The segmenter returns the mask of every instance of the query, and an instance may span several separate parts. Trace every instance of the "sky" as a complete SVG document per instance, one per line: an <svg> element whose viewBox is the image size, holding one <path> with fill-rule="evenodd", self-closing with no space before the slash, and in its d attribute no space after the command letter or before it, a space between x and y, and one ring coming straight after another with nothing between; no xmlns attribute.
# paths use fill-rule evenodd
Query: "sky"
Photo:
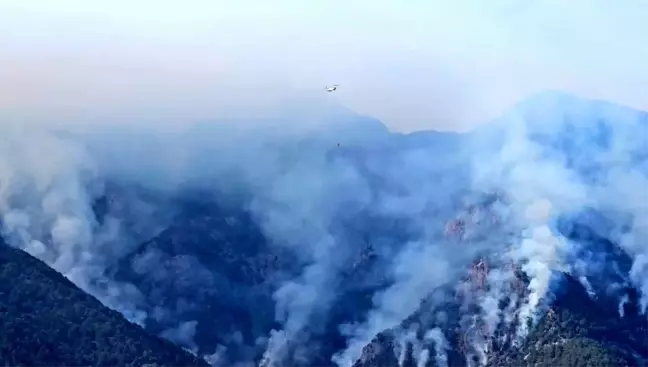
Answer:
<svg viewBox="0 0 648 367"><path fill-rule="evenodd" d="M467 130L492 119L523 98L548 89L566 90L586 97L606 99L648 110L648 43L644 39L648 31L648 1L636 0L447 0L182 0L0 0L0 120L24 123L177 123L233 117L265 117L287 106L305 103L339 104L354 111L381 119L393 131L412 131L424 129ZM341 85L336 93L325 93L324 86L335 83Z"/></svg>

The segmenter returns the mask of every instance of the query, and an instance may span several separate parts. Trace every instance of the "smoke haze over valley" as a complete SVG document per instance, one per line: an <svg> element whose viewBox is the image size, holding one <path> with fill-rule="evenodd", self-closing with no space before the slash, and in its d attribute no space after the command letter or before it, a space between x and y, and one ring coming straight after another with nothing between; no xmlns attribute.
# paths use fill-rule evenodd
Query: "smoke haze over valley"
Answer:
<svg viewBox="0 0 648 367"><path fill-rule="evenodd" d="M363 348L382 332L395 329L420 312L437 319L428 331L437 348L445 337L444 304L455 297L449 294L480 258L489 263L487 292L471 294L484 331L469 337L471 351L487 360L488 344L500 327L512 327L508 338L521 342L543 316L561 287L560 273L578 280L593 298L612 305L622 315L633 289L637 290L636 308L643 313L646 307L646 229L648 214L648 125L646 113L560 93L545 93L520 104L496 122L470 134L425 132L403 135L390 132L378 121L341 111L325 115L331 122L316 129L287 124L275 129L229 124L197 124L174 134L117 127L90 133L66 133L27 126L7 126L2 139L1 201L3 233L9 243L41 259L127 318L215 363L259 363L266 365L334 363L347 367L360 359ZM514 300L510 289L520 270L524 275L525 289ZM590 237L603 237L612 243L605 248ZM442 358L442 349L426 352Z"/></svg>

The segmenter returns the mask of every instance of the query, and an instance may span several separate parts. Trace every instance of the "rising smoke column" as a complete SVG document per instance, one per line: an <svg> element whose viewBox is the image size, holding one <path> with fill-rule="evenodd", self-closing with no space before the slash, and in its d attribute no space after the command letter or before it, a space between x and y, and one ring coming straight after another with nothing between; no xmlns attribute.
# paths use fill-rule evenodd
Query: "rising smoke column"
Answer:
<svg viewBox="0 0 648 367"><path fill-rule="evenodd" d="M326 150L302 151L295 163L287 167L283 174L268 179L266 190L257 192L251 208L260 220L264 232L275 244L286 246L298 254L305 265L300 275L280 286L275 293L277 320L283 325L283 329L272 334L264 362L271 366L275 363L282 363L284 358L292 358L302 352L296 349L308 339L308 326L326 313L335 295L334 291L338 273L343 268L351 245L331 232L335 219L343 209L347 215L352 215L367 205L369 189L354 167L342 160L328 160Z"/></svg>
<svg viewBox="0 0 648 367"><path fill-rule="evenodd" d="M389 287L373 296L373 306L362 323L341 325L341 331L347 338L347 347L333 356L333 362L340 366L351 366L360 356L363 348L380 332L394 328L418 309L421 303L431 292L456 278L458 274L457 269L467 264L476 249L459 252L453 250L453 244L448 243L442 236L444 224L453 214L454 201L466 183L460 167L466 162L464 153L459 146L445 145L442 149L431 144L422 146L413 138L411 144L398 153L393 166L388 165L388 158L381 162L383 167L379 172L381 177L398 190L381 192L378 197L379 201L376 205L376 211L391 218L405 219L418 231L414 238L397 246L398 252L386 255L385 277L393 282ZM456 170L448 170L452 167L460 168Z"/></svg>
<svg viewBox="0 0 648 367"><path fill-rule="evenodd" d="M0 209L2 213L5 234L13 244L42 259L67 276L81 282L83 279L74 277L75 272L84 271L76 266L82 261L89 266L97 255L91 248L93 244L93 234L96 224L90 205L93 193L89 189L89 185L96 177L97 173L91 160L81 147L66 142L50 134L25 128L13 128L7 127L3 133L0 158L1 166Z"/></svg>
<svg viewBox="0 0 648 367"><path fill-rule="evenodd" d="M394 260L394 275L395 283L384 291L374 296L374 308L369 313L365 322L359 325L346 325L343 330L348 337L347 348L333 357L333 361L339 366L350 367L360 358L363 348L368 344L381 332L395 328L406 318L415 312L424 298L433 290L449 281L452 272L446 259L436 256L440 251L438 247L425 243L412 243Z"/></svg>
<svg viewBox="0 0 648 367"><path fill-rule="evenodd" d="M12 245L22 249L45 262L64 275L82 289L98 297L105 304L121 312L132 321L141 323L146 316L137 307L141 295L132 285L115 283L104 276L107 259L104 255L108 253L105 249L113 245L119 245L119 224L114 222L108 227L100 227L95 219L92 204L97 197L102 194L103 185L94 161L83 145L43 129L5 125L0 140L0 212L4 237Z"/></svg>
<svg viewBox="0 0 648 367"><path fill-rule="evenodd" d="M569 169L564 158L555 154L550 148L532 139L533 124L542 123L544 128L552 127L558 129L561 121L546 121L541 117L514 111L502 120L499 127L503 129L503 137L488 158L475 162L475 187L492 187L506 196L510 204L506 209L511 226L518 232L504 257L521 266L521 270L529 277L528 294L517 315L517 341L522 340L528 332L528 321L535 323L538 319L538 312L551 287L554 272L569 270L565 261L570 251L568 242L556 234L554 227L554 221L561 213L579 210L592 203L588 188L577 174ZM487 322L491 331L499 322L498 311L492 309L498 306L489 298L485 298L481 306L491 318ZM506 278L511 278L514 274L501 274ZM511 320L511 316L505 315L504 320ZM501 285L492 284L495 289ZM557 130L548 132L555 135Z"/></svg>

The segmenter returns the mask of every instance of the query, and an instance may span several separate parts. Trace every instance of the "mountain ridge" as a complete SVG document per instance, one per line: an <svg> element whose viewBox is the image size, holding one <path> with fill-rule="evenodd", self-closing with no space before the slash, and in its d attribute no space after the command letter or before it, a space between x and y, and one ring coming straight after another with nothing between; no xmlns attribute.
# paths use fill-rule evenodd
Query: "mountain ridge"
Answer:
<svg viewBox="0 0 648 367"><path fill-rule="evenodd" d="M107 366L121 365L134 366L154 365L161 366L209 366L203 361L194 357L167 341L149 334L138 326L130 323L120 314L103 306L98 300L84 292L62 275L25 252L0 243L0 328L2 335L0 345L0 362L6 365L21 366L59 366L82 365Z"/></svg>

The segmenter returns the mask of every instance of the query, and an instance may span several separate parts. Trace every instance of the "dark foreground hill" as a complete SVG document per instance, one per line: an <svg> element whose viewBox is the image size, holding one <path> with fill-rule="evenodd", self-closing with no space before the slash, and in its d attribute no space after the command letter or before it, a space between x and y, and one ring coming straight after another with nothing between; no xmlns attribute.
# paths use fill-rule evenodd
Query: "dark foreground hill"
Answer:
<svg viewBox="0 0 648 367"><path fill-rule="evenodd" d="M22 251L0 243L0 364L7 366L142 366L146 365L171 366L207 366L205 362L167 341L149 334L138 326L130 323L118 312L108 309L93 297L85 293L63 276L39 260Z"/></svg>

